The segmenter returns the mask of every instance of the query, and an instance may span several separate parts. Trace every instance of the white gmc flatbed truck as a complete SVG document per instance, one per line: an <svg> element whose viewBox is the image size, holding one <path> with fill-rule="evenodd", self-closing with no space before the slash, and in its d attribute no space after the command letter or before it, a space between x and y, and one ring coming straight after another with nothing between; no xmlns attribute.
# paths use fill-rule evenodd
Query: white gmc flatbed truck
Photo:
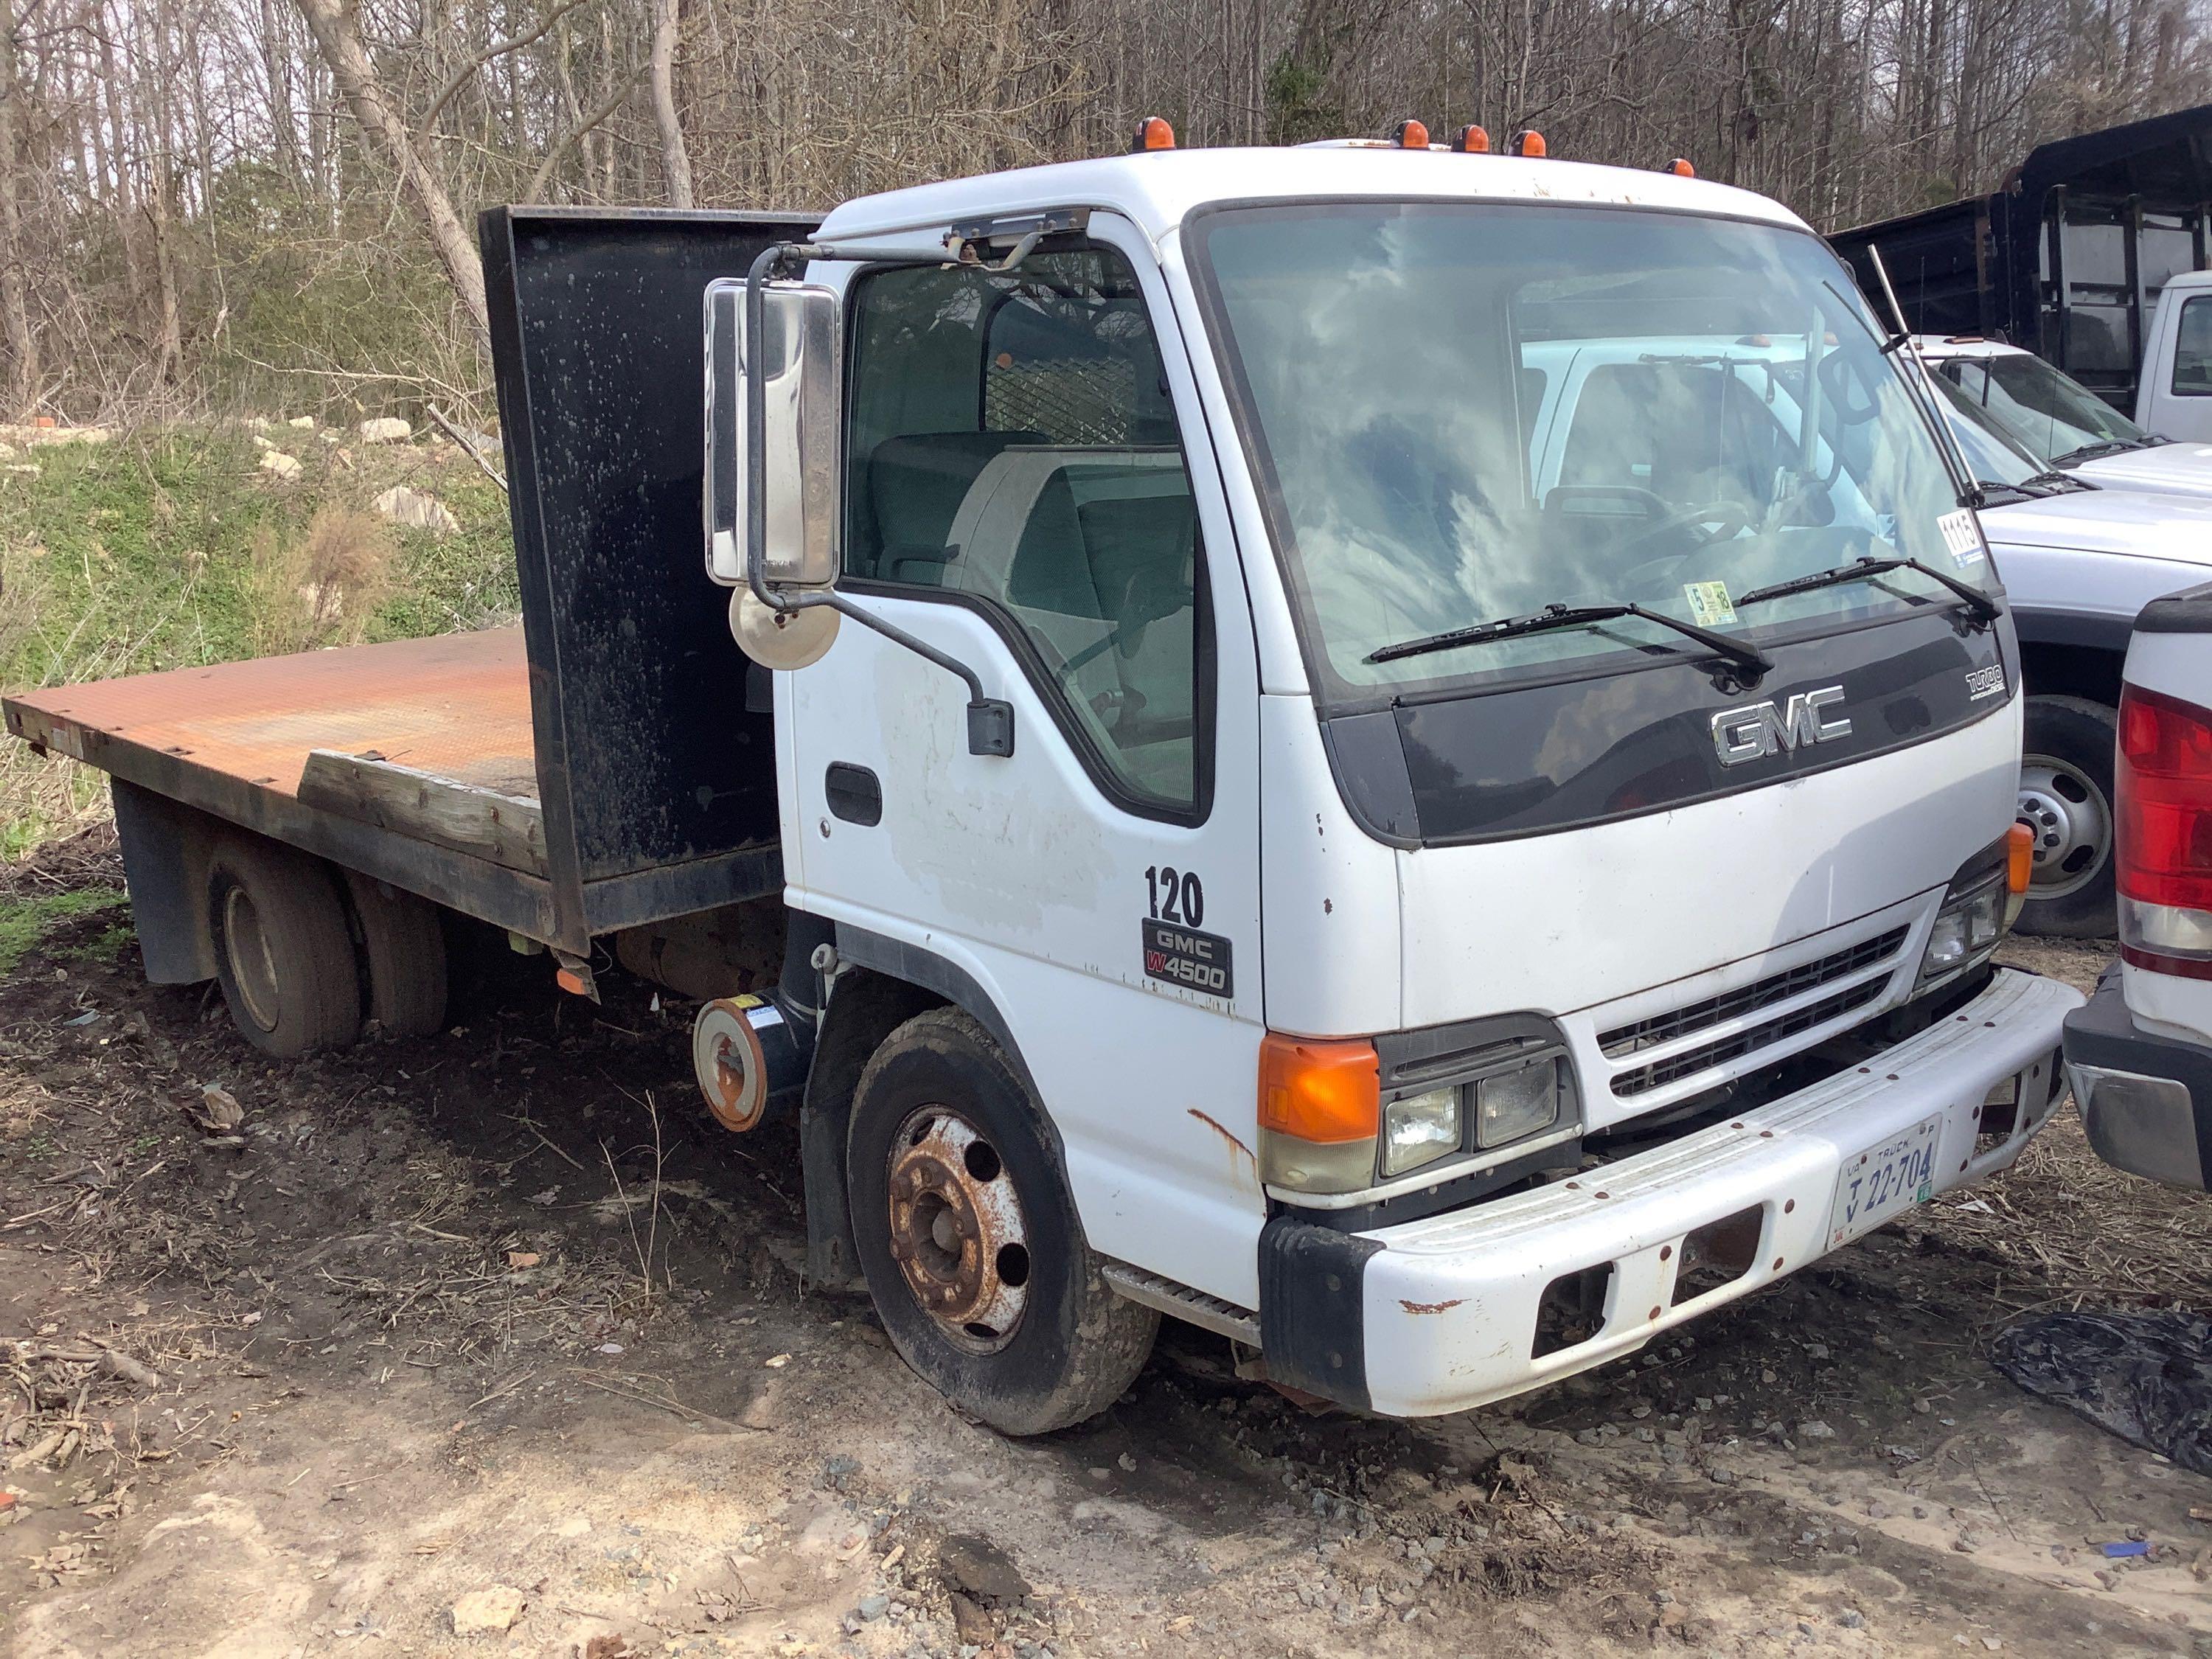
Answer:
<svg viewBox="0 0 2212 1659"><path fill-rule="evenodd" d="M1014 1434L1079 1421L1125 1389L1165 1312L1231 1338L1278 1384L1389 1415L1472 1407L1613 1358L2013 1159L2055 1108L2067 988L1990 961L2027 884L2028 847L2012 827L2021 738L2017 642L1997 574L1919 383L1824 242L1772 201L1686 177L1425 145L1131 153L856 200L820 222L759 215L501 208L481 222L524 611L521 629L42 690L7 701L13 732L111 772L137 930L155 980L217 980L245 1036L276 1054L440 1024L441 907L494 923L589 995L609 956L700 1000L694 1052L710 1110L732 1130L795 1114L816 1277L865 1285L901 1354L964 1411ZM1621 413L1595 450L1530 458L1547 370L1576 341L1601 343ZM1756 337L1769 366L1686 421L1634 343ZM1789 417L1748 456L1729 434L1759 384L1786 389Z"/></svg>

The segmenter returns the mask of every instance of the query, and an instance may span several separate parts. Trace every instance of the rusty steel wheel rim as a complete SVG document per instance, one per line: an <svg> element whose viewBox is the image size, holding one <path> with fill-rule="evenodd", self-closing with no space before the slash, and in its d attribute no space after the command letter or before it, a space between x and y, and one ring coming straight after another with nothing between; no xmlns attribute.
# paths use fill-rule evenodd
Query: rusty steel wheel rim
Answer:
<svg viewBox="0 0 2212 1659"><path fill-rule="evenodd" d="M914 1299L955 1346L972 1353L994 1353L1012 1340L1024 1312L1031 1267L1024 1213L1010 1174L994 1146L965 1116L949 1108L929 1105L909 1115L894 1139L887 1183L890 1252Z"/></svg>
<svg viewBox="0 0 2212 1659"><path fill-rule="evenodd" d="M258 908L242 886L233 884L222 896L223 941L235 987L248 1015L262 1030L274 1030L277 1019L279 1001L273 962Z"/></svg>

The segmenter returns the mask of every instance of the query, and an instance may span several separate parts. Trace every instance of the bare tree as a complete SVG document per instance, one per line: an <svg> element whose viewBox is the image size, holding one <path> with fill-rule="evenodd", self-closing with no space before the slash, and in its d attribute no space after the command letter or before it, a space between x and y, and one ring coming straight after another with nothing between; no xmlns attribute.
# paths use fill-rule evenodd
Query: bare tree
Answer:
<svg viewBox="0 0 2212 1659"><path fill-rule="evenodd" d="M360 127L381 149L422 211L431 242L464 309L480 336L489 337L489 314L480 258L443 185L425 162L380 83L352 22L332 0L298 0L300 9L337 83Z"/></svg>
<svg viewBox="0 0 2212 1659"><path fill-rule="evenodd" d="M676 102L673 70L679 30L679 0L655 0L651 59L652 96L669 202L672 206L688 210L695 205L691 166Z"/></svg>
<svg viewBox="0 0 2212 1659"><path fill-rule="evenodd" d="M1704 174L1773 194L1826 228L1988 190L2036 142L2212 100L2212 0L0 0L0 403L83 416L307 398L343 407L487 404L483 289L469 217L482 204L517 199L809 209L921 180L1117 150L1139 117L1165 115L1189 146L1385 132L1399 118L1545 131L1553 154L1648 166L1686 155ZM2190 257L2193 229L2162 228L2161 259Z"/></svg>
<svg viewBox="0 0 2212 1659"><path fill-rule="evenodd" d="M0 324L9 356L9 402L13 416L27 420L38 402L41 378L39 344L29 319L19 189L22 173L21 85L18 76L16 25L13 0L0 0Z"/></svg>

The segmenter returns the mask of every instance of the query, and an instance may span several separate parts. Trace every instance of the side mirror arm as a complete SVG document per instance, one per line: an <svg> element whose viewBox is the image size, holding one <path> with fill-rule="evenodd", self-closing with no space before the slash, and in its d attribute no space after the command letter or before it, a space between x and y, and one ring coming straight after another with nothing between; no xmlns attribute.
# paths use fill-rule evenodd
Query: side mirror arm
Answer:
<svg viewBox="0 0 2212 1659"><path fill-rule="evenodd" d="M831 589L792 594L772 588L766 579L766 386L763 374L749 371L744 376L747 485L745 504L745 575L754 597L771 611L785 613L817 606L831 608L962 678L968 689L967 721L969 752L981 756L1006 757L1013 754L1014 712L1010 701L986 696L980 678L969 665L861 607ZM747 352L757 365L766 331L765 285L774 270L786 259L830 259L852 257L821 243L778 243L762 251L748 270L744 298L744 338Z"/></svg>

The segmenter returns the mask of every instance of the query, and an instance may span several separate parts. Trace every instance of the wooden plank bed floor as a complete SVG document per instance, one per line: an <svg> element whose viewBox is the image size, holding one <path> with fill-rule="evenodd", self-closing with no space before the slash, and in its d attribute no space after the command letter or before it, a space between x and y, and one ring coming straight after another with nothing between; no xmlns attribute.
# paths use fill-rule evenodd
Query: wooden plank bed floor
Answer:
<svg viewBox="0 0 2212 1659"><path fill-rule="evenodd" d="M7 699L8 726L21 736L97 766L115 744L185 760L252 787L542 877L546 872L524 640L520 627L294 654L40 690Z"/></svg>

